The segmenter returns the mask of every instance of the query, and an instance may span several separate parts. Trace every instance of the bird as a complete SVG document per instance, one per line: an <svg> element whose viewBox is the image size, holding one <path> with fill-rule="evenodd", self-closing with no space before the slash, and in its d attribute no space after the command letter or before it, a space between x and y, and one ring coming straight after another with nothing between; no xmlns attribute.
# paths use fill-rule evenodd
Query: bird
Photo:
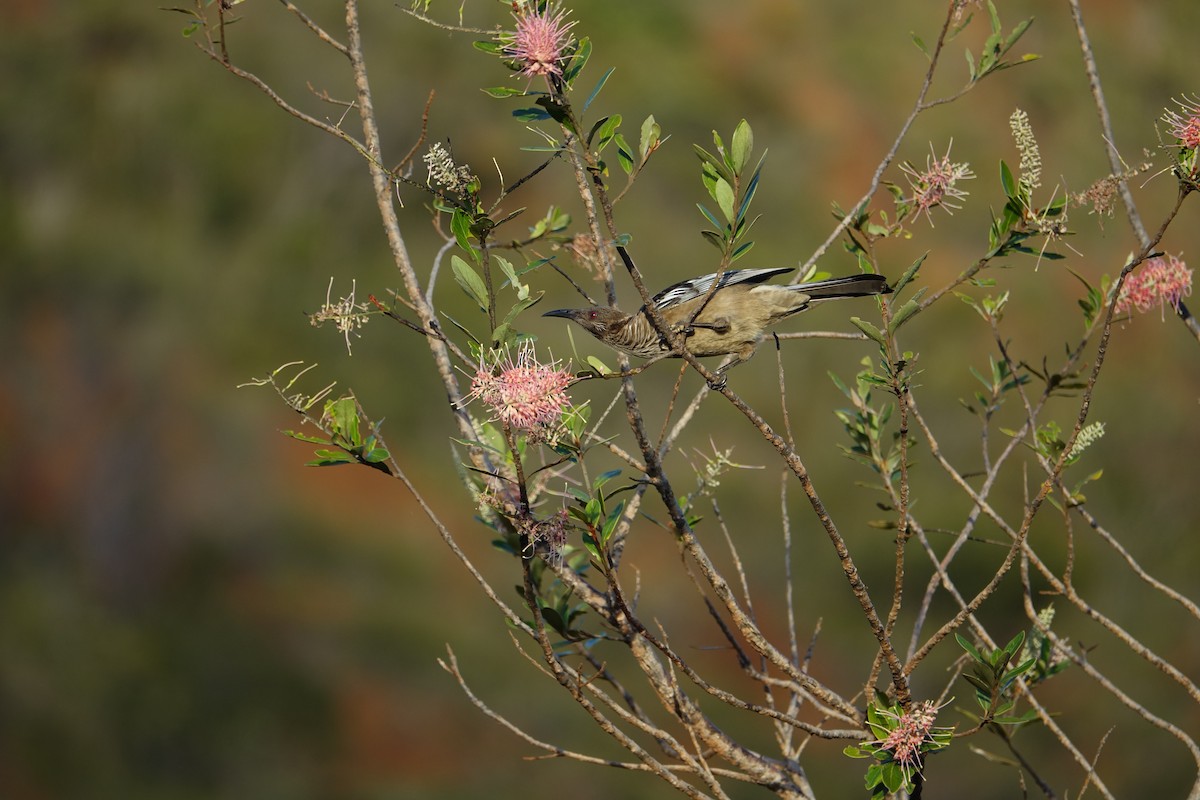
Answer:
<svg viewBox="0 0 1200 800"><path fill-rule="evenodd" d="M655 294L650 302L665 323L684 338L683 348L696 357L732 355L736 358L715 371L718 386L724 383L724 372L750 359L769 328L819 302L836 299L887 294L892 291L883 276L870 273L789 285L766 283L772 278L795 270L791 267L729 270L688 279L670 286ZM549 310L543 316L570 319L609 347L645 359L681 356L654 328L644 306L632 315L607 305Z"/></svg>

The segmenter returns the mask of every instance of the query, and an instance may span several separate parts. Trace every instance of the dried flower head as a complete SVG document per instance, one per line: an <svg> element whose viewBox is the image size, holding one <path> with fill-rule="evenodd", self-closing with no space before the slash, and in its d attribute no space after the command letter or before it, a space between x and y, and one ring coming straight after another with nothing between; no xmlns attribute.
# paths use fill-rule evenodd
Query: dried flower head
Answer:
<svg viewBox="0 0 1200 800"><path fill-rule="evenodd" d="M309 315L311 326L318 327L327 322L333 322L338 331L343 334L348 353L351 353L351 334L361 327L369 320L368 307L365 303L358 303L355 296L356 290L356 281L352 281L352 288L350 294L336 302L331 301L331 295L334 278L331 277L327 290L327 296L324 305L317 311Z"/></svg>
<svg viewBox="0 0 1200 800"><path fill-rule="evenodd" d="M520 523L521 530L528 535L527 555L532 556L542 549L542 555L547 564L555 568L561 567L567 540L567 528L568 513L565 509L561 509L556 513L545 519L538 520L530 515Z"/></svg>
<svg viewBox="0 0 1200 800"><path fill-rule="evenodd" d="M1019 181L1027 197L1033 190L1041 185L1041 164L1040 151L1026 113L1018 107L1010 117L1010 126L1020 157L1020 176Z"/></svg>
<svg viewBox="0 0 1200 800"><path fill-rule="evenodd" d="M492 410L495 418L519 432L541 434L560 419L561 413L571 405L565 390L572 380L570 372L559 367L557 362L538 364L532 343L527 341L518 348L515 358L510 353L490 363L484 357L473 379L468 400L478 399Z"/></svg>
<svg viewBox="0 0 1200 800"><path fill-rule="evenodd" d="M506 55L516 61L523 76L562 76L562 64L566 59L564 52L572 39L570 32L576 21L566 21L567 12L556 3L547 3L539 10L535 1L514 6L516 29L511 41L504 49Z"/></svg>
<svg viewBox="0 0 1200 800"><path fill-rule="evenodd" d="M966 9L972 9L970 13L973 13L973 9L981 4L982 0L955 0L953 14L953 23L958 24L964 15L968 13Z"/></svg>
<svg viewBox="0 0 1200 800"><path fill-rule="evenodd" d="M939 206L945 208L948 213L961 208L961 201L969 194L966 190L959 188L957 184L961 181L972 179L976 176L967 163L951 163L950 158L951 141L945 156L938 158L932 148L927 160L925 171L920 173L909 161L902 164L901 168L909 182L914 195L904 201L916 209L915 216L925 213L932 227L932 209Z"/></svg>
<svg viewBox="0 0 1200 800"><path fill-rule="evenodd" d="M1127 276L1116 301L1115 310L1116 314L1124 314L1134 309L1143 314L1157 303L1164 312L1168 304L1178 311L1183 298L1191 294L1192 282L1192 272L1182 260L1170 255L1166 255L1149 260Z"/></svg>

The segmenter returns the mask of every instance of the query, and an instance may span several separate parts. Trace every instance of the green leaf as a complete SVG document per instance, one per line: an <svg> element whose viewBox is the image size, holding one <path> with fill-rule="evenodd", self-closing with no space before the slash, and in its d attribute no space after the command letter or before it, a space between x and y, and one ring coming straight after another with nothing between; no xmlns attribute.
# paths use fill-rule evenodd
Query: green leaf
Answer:
<svg viewBox="0 0 1200 800"><path fill-rule="evenodd" d="M578 47L569 64L564 71L563 76L564 82L569 86L572 84L584 67L589 59L592 51L592 45L589 37L582 37L579 42Z"/></svg>
<svg viewBox="0 0 1200 800"><path fill-rule="evenodd" d="M1010 168L1002 159L1000 162L1000 174L1003 190L1006 196L1012 200L1019 200L1018 193L1017 183Z"/></svg>
<svg viewBox="0 0 1200 800"><path fill-rule="evenodd" d="M491 87L482 89L483 92L494 98L505 98L515 96L523 96L527 93L523 90L512 87L499 86L501 87Z"/></svg>
<svg viewBox="0 0 1200 800"><path fill-rule="evenodd" d="M610 512L604 522L601 533L601 541L606 544L609 540L616 529L622 514L626 502L622 501L617 503L615 507Z"/></svg>
<svg viewBox="0 0 1200 800"><path fill-rule="evenodd" d="M850 321L871 339L881 346L885 346L885 339L883 333L873 324L858 317L851 317Z"/></svg>
<svg viewBox="0 0 1200 800"><path fill-rule="evenodd" d="M928 250L914 261L892 288L893 288L893 293L897 294L912 280L916 277L924 261L929 255Z"/></svg>
<svg viewBox="0 0 1200 800"><path fill-rule="evenodd" d="M975 662L983 663L983 658L979 650L967 639L955 631L955 638L960 647L970 655Z"/></svg>
<svg viewBox="0 0 1200 800"><path fill-rule="evenodd" d="M635 164L632 151L628 143L622 134L618 132L614 135L613 140L617 148L617 152L618 162L622 169L627 175L631 175Z"/></svg>
<svg viewBox="0 0 1200 800"><path fill-rule="evenodd" d="M598 121L593 127L587 139L589 147L595 139L595 151L599 154L611 142L622 121L622 117L619 113Z"/></svg>
<svg viewBox="0 0 1200 800"><path fill-rule="evenodd" d="M477 272L464 260L455 253L451 258L451 265L456 282L467 294L475 300L485 313L488 309L490 304L486 287Z"/></svg>
<svg viewBox="0 0 1200 800"><path fill-rule="evenodd" d="M725 227L723 223L709 210L704 205L697 203L697 207L709 222L719 229Z"/></svg>
<svg viewBox="0 0 1200 800"><path fill-rule="evenodd" d="M703 147L693 144L694 150L704 164L711 168L713 175L721 178L732 184L734 176L725 164L723 160L718 158L707 151Z"/></svg>
<svg viewBox="0 0 1200 800"><path fill-rule="evenodd" d="M336 450L318 450L314 452L318 458L312 461L306 462L305 466L333 466L352 463L356 463L354 457L344 451Z"/></svg>
<svg viewBox="0 0 1200 800"><path fill-rule="evenodd" d="M390 458L390 453L384 448L377 447L371 450L364 455L364 460L370 463L377 463L385 461Z"/></svg>
<svg viewBox="0 0 1200 800"><path fill-rule="evenodd" d="M512 264L507 260L499 255L494 256L500 267L510 284L516 291L519 300L526 300L529 296L529 285L521 283L516 273Z"/></svg>
<svg viewBox="0 0 1200 800"><path fill-rule="evenodd" d="M358 446L362 444L359 429L359 423L356 405L352 397L343 397L326 402L324 412L331 420L331 426L334 432L347 443L353 446Z"/></svg>
<svg viewBox="0 0 1200 800"><path fill-rule="evenodd" d="M538 122L550 119L550 114L540 108L527 108L517 109L511 112L513 117L519 120L527 122Z"/></svg>
<svg viewBox="0 0 1200 800"><path fill-rule="evenodd" d="M700 233L705 239L707 241L718 249L718 250L723 252L725 246L723 237L715 231L709 230L702 230Z"/></svg>
<svg viewBox="0 0 1200 800"><path fill-rule="evenodd" d="M639 155L642 162L644 162L648 156L656 147L660 141L661 137L661 128L653 115L649 115L643 122L640 130Z"/></svg>
<svg viewBox="0 0 1200 800"><path fill-rule="evenodd" d="M494 41L484 41L478 40L471 43L474 48L486 53L493 55L504 55L504 44Z"/></svg>
<svg viewBox="0 0 1200 800"><path fill-rule="evenodd" d="M894 334L897 329L906 322L920 310L920 305L917 298L914 297L903 304L894 314L888 325L888 332Z"/></svg>
<svg viewBox="0 0 1200 800"><path fill-rule="evenodd" d="M743 118L735 128L731 141L731 149L732 165L735 175L741 175L753 151L753 136L750 124Z"/></svg>
<svg viewBox="0 0 1200 800"><path fill-rule="evenodd" d="M607 375L612 373L612 371L605 363L595 356L588 356L585 360L588 365L600 375Z"/></svg>
<svg viewBox="0 0 1200 800"><path fill-rule="evenodd" d="M605 73L595 86L582 107L582 111L586 112L588 108L596 97L615 70L615 67L610 67Z"/></svg>
<svg viewBox="0 0 1200 800"><path fill-rule="evenodd" d="M605 472L595 478L592 485L593 491L597 490L610 480L621 475L622 470L618 469L614 469Z"/></svg>
<svg viewBox="0 0 1200 800"><path fill-rule="evenodd" d="M734 202L735 198L734 191L731 185L724 180L718 180L715 185L713 193L714 198L725 217L731 224L735 221L734 210Z"/></svg>
<svg viewBox="0 0 1200 800"><path fill-rule="evenodd" d="M926 57L929 61L930 55L928 49L922 38L915 33L910 33L913 42L917 47Z"/></svg>
<svg viewBox="0 0 1200 800"><path fill-rule="evenodd" d="M539 291L536 295L519 300L508 312L493 334L493 342L499 343L503 343L512 324L518 315L541 300L545 293L544 291Z"/></svg>
<svg viewBox="0 0 1200 800"><path fill-rule="evenodd" d="M310 435L291 430L284 430L280 432L292 438L308 443L314 444L327 445L333 444L328 439Z"/></svg>
<svg viewBox="0 0 1200 800"><path fill-rule="evenodd" d="M471 230L472 221L470 215L461 209L455 208L451 218L451 230L455 237L457 243L462 250L469 253L474 253L474 249L470 242Z"/></svg>

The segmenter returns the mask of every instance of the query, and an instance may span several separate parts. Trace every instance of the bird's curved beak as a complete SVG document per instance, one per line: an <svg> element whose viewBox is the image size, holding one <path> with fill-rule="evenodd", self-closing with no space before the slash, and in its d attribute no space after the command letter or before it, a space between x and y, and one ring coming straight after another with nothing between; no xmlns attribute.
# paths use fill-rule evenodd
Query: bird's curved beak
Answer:
<svg viewBox="0 0 1200 800"><path fill-rule="evenodd" d="M541 315L544 317L559 317L573 320L576 314L576 309L558 309L545 312Z"/></svg>

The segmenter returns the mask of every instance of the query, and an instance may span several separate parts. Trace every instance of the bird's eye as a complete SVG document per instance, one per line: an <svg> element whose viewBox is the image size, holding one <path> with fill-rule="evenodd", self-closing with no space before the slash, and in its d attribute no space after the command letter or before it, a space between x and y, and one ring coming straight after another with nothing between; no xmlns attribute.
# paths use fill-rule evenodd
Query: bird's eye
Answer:
<svg viewBox="0 0 1200 800"><path fill-rule="evenodd" d="M594 320L598 317L598 312L595 310L590 310L588 316L590 320Z"/></svg>

